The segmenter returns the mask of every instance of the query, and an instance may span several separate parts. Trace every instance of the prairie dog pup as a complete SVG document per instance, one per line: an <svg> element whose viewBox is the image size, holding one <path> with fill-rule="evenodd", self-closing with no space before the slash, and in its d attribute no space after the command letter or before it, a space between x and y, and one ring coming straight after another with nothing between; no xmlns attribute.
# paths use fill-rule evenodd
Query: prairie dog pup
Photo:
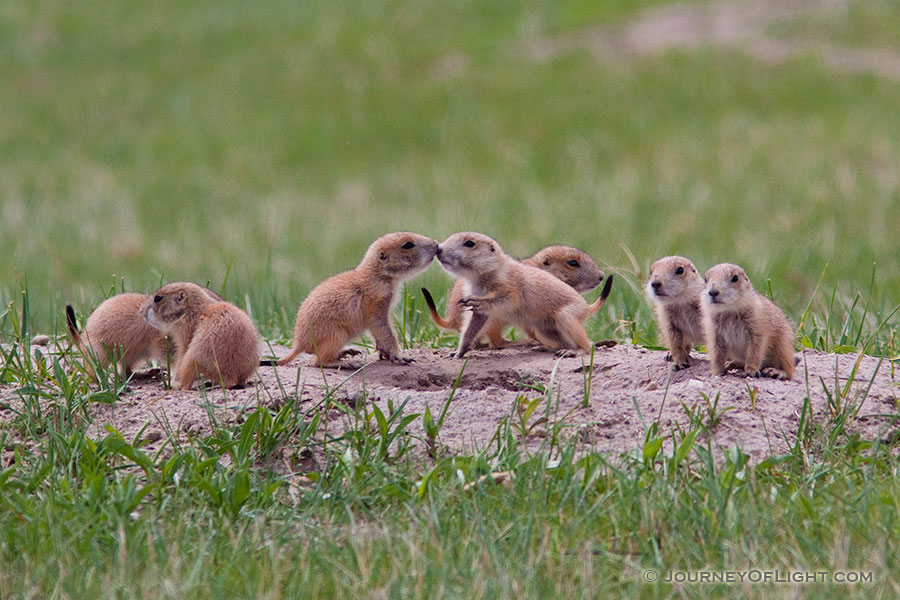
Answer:
<svg viewBox="0 0 900 600"><path fill-rule="evenodd" d="M551 349L571 349L589 352L591 344L581 323L594 310L575 290L547 272L535 267L518 262L506 255L496 241L482 234L470 232L460 232L452 235L438 247L437 257L443 267L454 276L464 281L464 295L458 302L471 310L455 357L461 358L477 339L485 323L491 318L520 327L540 343Z"/></svg>
<svg viewBox="0 0 900 600"><path fill-rule="evenodd" d="M756 292L742 268L732 264L723 263L710 268L706 274L706 287L702 299L702 312L706 331L708 352L713 375L720 375L730 368L741 368L747 376L764 376L787 380L792 378L795 366L794 351L794 334L792 326L782 311L766 298Z"/></svg>
<svg viewBox="0 0 900 600"><path fill-rule="evenodd" d="M89 363L88 356L94 356L101 367L107 366L114 357L119 361L122 375L127 378L134 369L151 359L164 359L166 354L166 343L164 334L146 322L140 309L151 296L138 293L124 293L107 298L88 317L83 337L78 332L74 309L70 304L66 306L67 325L72 341L79 349L85 358L85 368L92 378L96 379L96 375Z"/></svg>
<svg viewBox="0 0 900 600"><path fill-rule="evenodd" d="M669 350L669 359L673 360L676 371L690 366L690 353L693 345L706 343L700 309L701 297L705 289L703 280L690 260L681 256L670 256L659 259L652 264L647 284L647 295L654 307L657 320L665 344Z"/></svg>
<svg viewBox="0 0 900 600"><path fill-rule="evenodd" d="M210 381L219 383L227 389L243 384L251 377L259 363L258 336L254 326L247 314L229 302L213 299L205 288L186 282L176 282L163 286L143 305L142 313L147 322L172 338L178 350L173 385L178 389L190 389L198 373Z"/></svg>
<svg viewBox="0 0 900 600"><path fill-rule="evenodd" d="M527 265L541 269L551 274L582 294L589 292L598 286L605 279L605 274L588 254L578 249L567 246L555 245L543 249L533 256L520 262ZM433 299L427 289L422 289L432 320L441 328L458 331L462 329L465 310L459 303L464 294L464 280L458 280L452 288L447 308L447 319L442 318L439 314ZM492 348L500 348L508 343L502 334L507 323L492 318L487 321L482 331L483 337L487 337ZM590 306L596 311L603 305L610 292L612 277L611 275L600 297Z"/></svg>
<svg viewBox="0 0 900 600"><path fill-rule="evenodd" d="M371 244L361 262L356 268L331 277L314 288L300 306L296 319L292 351L274 364L285 365L302 352L317 354L316 366L332 365L342 354L342 349L347 342L369 330L374 339L380 359L389 360L393 363L406 364L412 361L401 357L390 314L397 301L400 283L428 267L437 252L437 242L430 238L410 232L396 232L380 237Z"/></svg>
<svg viewBox="0 0 900 600"><path fill-rule="evenodd" d="M588 254L574 247L558 245L554 245L543 249L531 257L523 260L522 263L545 270L582 294L589 292L598 286L605 279L605 274Z"/></svg>

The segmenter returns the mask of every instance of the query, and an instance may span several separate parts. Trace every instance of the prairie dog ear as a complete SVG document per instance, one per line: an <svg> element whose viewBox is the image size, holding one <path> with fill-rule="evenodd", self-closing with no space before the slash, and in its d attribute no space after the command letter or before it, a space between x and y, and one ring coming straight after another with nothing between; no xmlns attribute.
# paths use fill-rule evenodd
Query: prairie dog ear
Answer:
<svg viewBox="0 0 900 600"><path fill-rule="evenodd" d="M490 252L494 252L495 250L494 245L492 244L489 245Z"/></svg>
<svg viewBox="0 0 900 600"><path fill-rule="evenodd" d="M181 291L178 296L177 300L180 304L181 303L184 301L186 295L184 291Z"/></svg>

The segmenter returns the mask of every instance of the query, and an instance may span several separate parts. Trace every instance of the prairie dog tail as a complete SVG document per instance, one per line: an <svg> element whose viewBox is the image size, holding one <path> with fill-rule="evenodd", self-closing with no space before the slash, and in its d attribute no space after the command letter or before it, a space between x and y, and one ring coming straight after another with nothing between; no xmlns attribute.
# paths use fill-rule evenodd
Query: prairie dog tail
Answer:
<svg viewBox="0 0 900 600"><path fill-rule="evenodd" d="M299 348L295 346L289 354L279 359L272 359L260 360L259 366L283 366L287 364L299 355L301 352Z"/></svg>
<svg viewBox="0 0 900 600"><path fill-rule="evenodd" d="M75 312L73 306L68 304L66 306L66 318L69 334L74 344L80 348L81 346L81 339L78 331Z"/></svg>
<svg viewBox="0 0 900 600"><path fill-rule="evenodd" d="M429 291L424 286L421 290L429 310L430 316L436 325L444 329L453 329L452 325L442 317L440 315L437 310L434 300Z"/></svg>
<svg viewBox="0 0 900 600"><path fill-rule="evenodd" d="M97 380L96 372L91 364L92 355L89 348L85 348L82 342L77 326L76 317L74 309L71 305L66 304L66 319L68 331L74 346L77 347L83 358L83 365L86 372L92 379Z"/></svg>
<svg viewBox="0 0 900 600"><path fill-rule="evenodd" d="M595 313L604 305L610 293L612 286L614 276L611 273L608 277L599 297L594 302L589 305L589 310L588 315Z"/></svg>

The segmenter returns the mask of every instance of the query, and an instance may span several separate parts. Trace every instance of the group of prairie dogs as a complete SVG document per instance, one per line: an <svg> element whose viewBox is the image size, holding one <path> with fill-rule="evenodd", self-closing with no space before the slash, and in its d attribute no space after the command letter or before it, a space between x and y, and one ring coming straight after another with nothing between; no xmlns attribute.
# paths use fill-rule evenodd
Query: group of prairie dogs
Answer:
<svg viewBox="0 0 900 600"><path fill-rule="evenodd" d="M337 366L341 357L358 352L344 347L349 341L369 331L380 359L400 364L412 362L401 356L391 317L402 282L425 270L436 257L443 268L459 280L452 290L446 318L440 317L430 294L422 288L431 316L439 327L461 331L459 346L452 356L459 358L482 339L495 349L508 344L502 330L510 324L550 350L587 353L592 346L583 326L584 320L603 306L613 283L587 254L569 246L550 246L523 262L510 258L492 238L475 232L455 233L442 243L416 233L398 232L382 236L372 243L357 267L327 279L312 290L298 308L291 352L278 361L260 360L258 334L248 315L206 288L187 282L169 283L151 295L123 294L108 298L89 317L83 335L79 335L73 309L66 307L70 334L81 351L106 367L114 358L127 373L148 359L171 361L174 387L188 390L199 376L228 388L246 384L258 366L286 365L301 353L315 354L317 366ZM704 340L702 332L723 329L724 333L708 344L715 373L723 372L729 357L739 360L746 371L790 378L793 371L791 328L783 314L753 292L742 270L725 264L714 268L707 293L716 309L702 308L710 325L700 324L702 281L691 263L683 258L684 266L667 269L678 256L656 262L651 273L651 296L659 302L659 320L677 367L686 366L691 345ZM727 283L716 270L723 266L736 268L743 280ZM599 298L590 304L581 296L607 279ZM744 317L745 309L761 313L759 319ZM746 351L738 352L733 343L743 343ZM730 320L725 317L733 312L742 316ZM686 268L692 275L681 278ZM738 329L746 321L746 332Z"/></svg>
<svg viewBox="0 0 900 600"><path fill-rule="evenodd" d="M792 379L797 361L794 354L794 334L792 326L783 312L769 300L756 292L742 268L734 264L724 263L711 267L703 278L689 259L679 256L669 256L653 262L647 284L647 294L655 305L658 324L676 370L689 367L691 346L701 344L706 345L712 374L721 375L730 369L737 369L749 376L765 376L780 379Z"/></svg>

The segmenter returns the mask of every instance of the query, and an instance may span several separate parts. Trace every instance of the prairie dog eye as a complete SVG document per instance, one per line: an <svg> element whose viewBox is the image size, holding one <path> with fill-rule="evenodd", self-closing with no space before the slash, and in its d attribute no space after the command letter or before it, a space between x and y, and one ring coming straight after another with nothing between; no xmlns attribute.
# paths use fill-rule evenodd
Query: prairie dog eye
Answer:
<svg viewBox="0 0 900 600"><path fill-rule="evenodd" d="M468 240L464 242L463 246L467 247L468 248L472 248L475 246L475 242L471 240Z"/></svg>
<svg viewBox="0 0 900 600"><path fill-rule="evenodd" d="M574 268L579 268L580 266L579 262L578 261L573 259L567 262L568 265Z"/></svg>
<svg viewBox="0 0 900 600"><path fill-rule="evenodd" d="M678 275L682 275L684 272L684 268L681 266L680 266L675 270L675 274Z"/></svg>
<svg viewBox="0 0 900 600"><path fill-rule="evenodd" d="M415 246L413 242L409 241L407 241L401 248L407 250L412 248Z"/></svg>
<svg viewBox="0 0 900 600"><path fill-rule="evenodd" d="M164 298L160 295L156 295L154 298L154 302L157 303L161 302L163 299Z"/></svg>
<svg viewBox="0 0 900 600"><path fill-rule="evenodd" d="M731 282L733 283L737 283L739 279L738 275L736 274L731 278Z"/></svg>
<svg viewBox="0 0 900 600"><path fill-rule="evenodd" d="M548 259L544 259L543 264L545 266L549 266L550 264L550 260Z"/></svg>

